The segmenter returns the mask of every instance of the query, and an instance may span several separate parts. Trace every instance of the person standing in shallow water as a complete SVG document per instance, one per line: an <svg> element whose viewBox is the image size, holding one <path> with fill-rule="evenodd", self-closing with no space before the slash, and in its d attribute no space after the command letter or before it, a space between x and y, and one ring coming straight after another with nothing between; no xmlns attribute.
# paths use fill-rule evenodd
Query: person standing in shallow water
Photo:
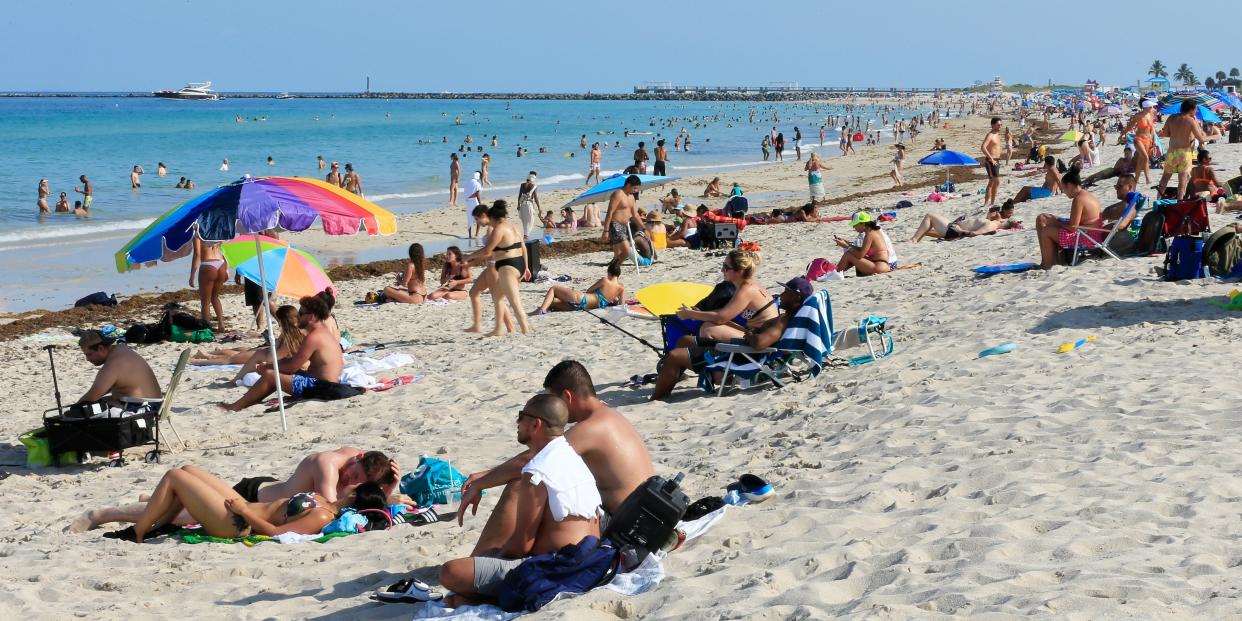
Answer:
<svg viewBox="0 0 1242 621"><path fill-rule="evenodd" d="M38 197L37 204L40 213L50 213L50 208L47 200L51 193L49 188L47 179L41 179L37 187Z"/></svg>

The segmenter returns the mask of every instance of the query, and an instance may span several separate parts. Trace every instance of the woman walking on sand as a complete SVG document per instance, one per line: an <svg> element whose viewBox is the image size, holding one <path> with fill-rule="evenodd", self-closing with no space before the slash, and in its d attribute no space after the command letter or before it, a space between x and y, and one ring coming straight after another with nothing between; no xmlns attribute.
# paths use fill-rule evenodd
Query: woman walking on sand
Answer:
<svg viewBox="0 0 1242 621"><path fill-rule="evenodd" d="M476 216L476 220L481 225L489 227L486 246L470 255L469 261L485 260L488 273L495 272L490 286L495 307L495 328L488 336L499 336L505 334L501 327L506 327L508 332L513 332L512 325L507 319L510 314L505 305L506 300L523 334L529 333L530 329L520 299L518 287L519 280L530 278L530 273L523 233L517 225L508 220L507 203L503 200L496 200L488 211ZM477 303L477 297L472 289L471 295L474 324L469 331L478 332L481 321L481 309Z"/></svg>
<svg viewBox="0 0 1242 621"><path fill-rule="evenodd" d="M825 199L825 190L821 172L832 169L823 164L818 153L813 151L803 169L807 172L811 204L815 204Z"/></svg>

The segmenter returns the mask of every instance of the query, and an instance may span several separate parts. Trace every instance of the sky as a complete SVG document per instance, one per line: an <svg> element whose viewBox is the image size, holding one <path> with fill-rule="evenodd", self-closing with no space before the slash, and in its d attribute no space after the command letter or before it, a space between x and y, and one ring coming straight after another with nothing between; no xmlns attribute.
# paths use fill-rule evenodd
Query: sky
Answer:
<svg viewBox="0 0 1242 621"><path fill-rule="evenodd" d="M1081 83L1090 77L1104 84L1134 84L1157 57L1172 69L1187 62L1201 79L1241 63L1230 35L1206 32L1179 46L1153 45L1139 51L1121 37L1146 31L1141 41L1159 41L1163 22L1177 12L1167 1L1135 0L1124 2L1042 0L1036 4L1004 0L889 0L885 2L735 0L604 3L591 0L249 0L9 0L0 16L0 54L9 61L0 76L0 91L151 91L210 79L220 91L358 92L369 75L374 91L465 92L629 92L634 85L652 80L691 85L762 85L793 81L805 86L948 87L1001 78L1008 83Z"/></svg>

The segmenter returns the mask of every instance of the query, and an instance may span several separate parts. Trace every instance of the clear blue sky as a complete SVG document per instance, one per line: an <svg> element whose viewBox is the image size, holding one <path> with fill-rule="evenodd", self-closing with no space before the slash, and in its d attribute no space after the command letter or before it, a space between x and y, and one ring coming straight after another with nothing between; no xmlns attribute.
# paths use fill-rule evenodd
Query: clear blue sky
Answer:
<svg viewBox="0 0 1242 621"><path fill-rule="evenodd" d="M11 0L0 16L0 52L7 61L0 78L0 90L150 90L180 86L187 81L212 80L220 91L361 91L369 74L373 90L623 92L642 81L671 81L686 84L757 85L792 80L804 85L943 86L967 84L999 75L1009 83L1081 82L1091 77L1105 84L1133 84L1156 57L1172 68L1188 62L1200 78L1242 63L1227 31L1210 29L1172 46L1167 21L1180 11L1166 1L1138 0L1115 2L1045 0L1033 3L955 0L864 2L753 0L674 0L604 3L588 0L249 0ZM1212 18L1182 13L1177 20L1204 19Z"/></svg>

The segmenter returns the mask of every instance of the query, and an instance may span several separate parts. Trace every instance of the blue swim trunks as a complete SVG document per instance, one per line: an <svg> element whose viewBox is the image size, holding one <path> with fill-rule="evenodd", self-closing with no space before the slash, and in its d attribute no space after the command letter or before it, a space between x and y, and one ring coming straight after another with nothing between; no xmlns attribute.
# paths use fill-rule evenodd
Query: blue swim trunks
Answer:
<svg viewBox="0 0 1242 621"><path fill-rule="evenodd" d="M303 396L303 393L309 389L312 389L322 381L317 378L307 375L302 372L297 372L291 378L291 395L296 397Z"/></svg>
<svg viewBox="0 0 1242 621"><path fill-rule="evenodd" d="M1052 192L1050 189L1042 187L1033 187L1030 193L1032 199L1039 199L1048 198L1052 196Z"/></svg>

